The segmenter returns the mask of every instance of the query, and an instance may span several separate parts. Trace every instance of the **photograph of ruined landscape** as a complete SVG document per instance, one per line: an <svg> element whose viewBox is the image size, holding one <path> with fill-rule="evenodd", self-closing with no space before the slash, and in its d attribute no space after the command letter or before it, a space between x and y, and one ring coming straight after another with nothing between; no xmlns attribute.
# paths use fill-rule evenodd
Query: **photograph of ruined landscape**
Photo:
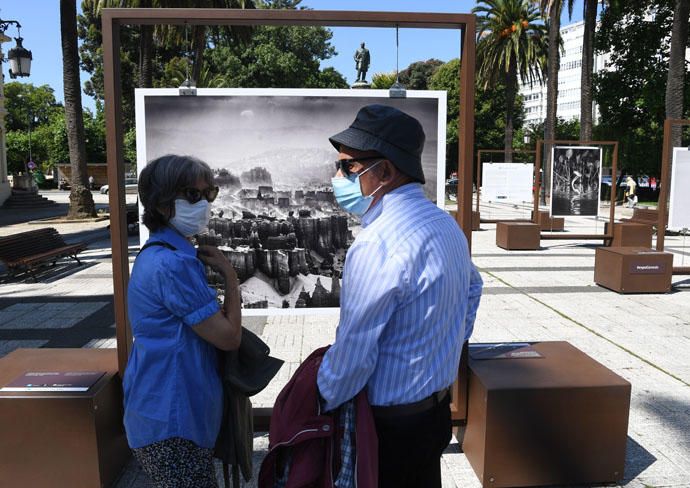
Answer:
<svg viewBox="0 0 690 488"><path fill-rule="evenodd" d="M442 201L445 167L445 92L409 92L406 99L390 99L385 91L353 96L352 90L200 90L196 96L178 96L176 90L137 90L137 154L139 171L148 160L170 153L193 155L207 162L213 169L221 191L215 202L208 233L198 237L199 243L217 245L234 265L241 283L243 313L268 315L274 313L316 313L319 309L339 307L340 279L347 251L360 227L359 219L342 211L335 201L331 185L337 153L327 138L348 127L362 106L372 103L392 105L409 113L422 123L426 136L423 163L426 180L425 193L433 202ZM208 269L209 282L220 287L223 279ZM142 242L148 237L143 227Z"/></svg>

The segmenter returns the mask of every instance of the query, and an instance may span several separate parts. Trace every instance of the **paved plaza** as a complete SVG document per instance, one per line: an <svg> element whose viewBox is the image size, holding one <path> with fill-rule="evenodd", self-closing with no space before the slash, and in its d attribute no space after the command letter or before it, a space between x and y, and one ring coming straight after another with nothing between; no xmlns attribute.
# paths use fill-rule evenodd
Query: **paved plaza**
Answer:
<svg viewBox="0 0 690 488"><path fill-rule="evenodd" d="M674 291L661 295L620 295L593 284L595 246L602 241L545 240L538 251L506 251L495 246L495 224L482 224L482 229L473 233L473 260L484 278L484 289L471 342L545 341L566 340L632 383L632 393L625 478L622 487L690 487L690 277L674 276ZM65 260L40 275L36 283L4 277L0 289L0 357L19 347L115 347L110 244L106 221L81 224L51 224L73 241L86 237L89 244L81 266ZM338 315L253 317L245 322L272 347L272 354L285 360L286 364L268 388L252 399L255 406L269 406L301 361L315 348L333 342ZM442 458L443 487L473 488L481 486L455 438ZM690 249L683 236L667 236L666 248L674 253L675 265L690 266ZM570 233L603 233L603 219L566 219L566 236ZM117 488L141 488L150 486L134 461L130 462L117 484ZM490 218L522 217L529 209L482 206L482 216ZM266 449L267 436L257 433L255 440L255 471ZM26 230L33 224L19 223L0 227L0 236ZM138 239L130 238L130 261L138 252ZM630 215L630 209L618 208L617 217ZM0 222L7 217L0 208Z"/></svg>

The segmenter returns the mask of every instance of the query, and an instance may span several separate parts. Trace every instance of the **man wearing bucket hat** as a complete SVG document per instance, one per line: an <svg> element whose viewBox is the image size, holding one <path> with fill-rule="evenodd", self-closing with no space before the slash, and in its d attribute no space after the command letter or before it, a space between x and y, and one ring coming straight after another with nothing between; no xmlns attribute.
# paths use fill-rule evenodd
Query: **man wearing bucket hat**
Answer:
<svg viewBox="0 0 690 488"><path fill-rule="evenodd" d="M416 119L397 109L382 105L370 105L362 108L349 128L331 137L330 141L339 152L335 176L332 181L336 201L346 210L362 217L362 229L348 252L342 278L340 319L335 342L325 355L316 380L327 410L338 407L365 388L374 414L379 443L379 487L441 487L440 457L451 437L449 388L456 378L462 345L471 335L482 288L482 280L470 260L466 239L454 220L424 196L422 185L425 181L421 160L425 137L421 124Z"/></svg>

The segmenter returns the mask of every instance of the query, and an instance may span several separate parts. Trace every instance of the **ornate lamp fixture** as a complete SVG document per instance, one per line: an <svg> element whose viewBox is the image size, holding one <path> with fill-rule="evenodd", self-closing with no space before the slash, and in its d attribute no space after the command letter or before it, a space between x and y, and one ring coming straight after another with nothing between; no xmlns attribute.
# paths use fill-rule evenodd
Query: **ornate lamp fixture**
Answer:
<svg viewBox="0 0 690 488"><path fill-rule="evenodd" d="M18 34L18 37L15 38L16 46L9 50L7 58L9 60L10 66L9 72L11 78L26 77L30 75L31 64L32 60L32 53L22 46L23 39L20 33L21 26L18 21L10 20L7 21L0 19L0 33L4 34L5 30L11 25L16 25Z"/></svg>

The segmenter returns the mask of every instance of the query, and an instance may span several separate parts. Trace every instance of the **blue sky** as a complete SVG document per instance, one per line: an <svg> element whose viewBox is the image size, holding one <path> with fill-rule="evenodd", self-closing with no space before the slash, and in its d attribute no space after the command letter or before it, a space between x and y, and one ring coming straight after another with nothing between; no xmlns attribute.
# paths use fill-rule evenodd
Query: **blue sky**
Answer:
<svg viewBox="0 0 690 488"><path fill-rule="evenodd" d="M24 39L24 46L32 51L33 57L31 77L14 80L39 85L47 84L54 88L57 100L63 100L62 73L59 22L59 2L42 0L0 0L0 18L16 20L22 24L21 34ZM352 56L362 41L366 42L372 57L368 80L373 73L394 71L396 61L395 30L379 28L342 28L332 28L333 35L332 43L338 52L337 56L324 62L322 66L333 66L352 83L356 75ZM303 0L302 5L313 9L324 10L352 10L430 12L470 12L477 2L464 0L337 0ZM459 55L459 35L456 31L409 29L400 29L400 40L399 63L401 70L414 61L436 58L445 62ZM562 21L565 25L582 19L582 0L576 0L572 21L564 14ZM93 109L94 103L90 97L84 96L82 101L86 107ZM7 63L2 63L6 82L10 81ZM5 34L16 38L16 28L10 27ZM14 46L12 42L3 44L4 53ZM82 84L88 76L82 72Z"/></svg>

